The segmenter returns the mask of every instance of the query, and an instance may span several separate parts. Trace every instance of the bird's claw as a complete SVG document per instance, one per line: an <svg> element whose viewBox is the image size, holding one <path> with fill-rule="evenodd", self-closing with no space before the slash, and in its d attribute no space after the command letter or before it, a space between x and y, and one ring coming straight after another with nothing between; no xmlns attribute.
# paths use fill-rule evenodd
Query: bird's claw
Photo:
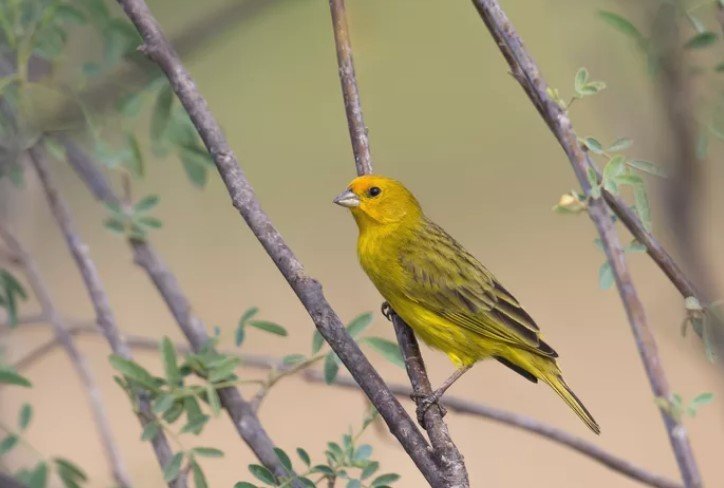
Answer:
<svg viewBox="0 0 724 488"><path fill-rule="evenodd" d="M381 308L381 312L384 317L387 318L388 321L392 321L392 315L394 312L391 307L389 303L386 301L382 303Z"/></svg>
<svg viewBox="0 0 724 488"><path fill-rule="evenodd" d="M425 414L429 408L435 405L439 408L441 416L445 416L447 412L444 406L440 405L439 401L441 397L441 392L436 391L428 395L417 392L410 395L411 399L417 404L416 413L417 419L419 424L426 428L425 425Z"/></svg>

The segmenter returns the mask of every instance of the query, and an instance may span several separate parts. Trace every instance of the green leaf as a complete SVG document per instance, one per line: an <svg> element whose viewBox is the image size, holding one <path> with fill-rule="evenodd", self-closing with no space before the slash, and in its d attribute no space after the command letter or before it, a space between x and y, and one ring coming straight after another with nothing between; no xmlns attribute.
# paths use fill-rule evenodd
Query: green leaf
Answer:
<svg viewBox="0 0 724 488"><path fill-rule="evenodd" d="M275 323L269 321L253 320L248 323L249 326L277 335L282 336L286 336L289 334L284 327Z"/></svg>
<svg viewBox="0 0 724 488"><path fill-rule="evenodd" d="M0 384L7 384L26 387L32 387L31 383L24 377L12 370L7 367L0 366Z"/></svg>
<svg viewBox="0 0 724 488"><path fill-rule="evenodd" d="M690 49L697 49L706 47L716 42L718 38L717 34L713 32L708 31L698 33L688 40L684 45L685 48Z"/></svg>
<svg viewBox="0 0 724 488"><path fill-rule="evenodd" d="M18 441L18 436L12 434L5 437L0 443L0 456L3 455L13 449L17 445Z"/></svg>
<svg viewBox="0 0 724 488"><path fill-rule="evenodd" d="M324 369L324 374L325 382L329 384L333 383L338 373L339 369L339 360L334 352L329 352L325 357L323 371Z"/></svg>
<svg viewBox="0 0 724 488"><path fill-rule="evenodd" d="M28 488L45 488L47 484L48 467L46 462L41 462L32 472L29 477L27 482Z"/></svg>
<svg viewBox="0 0 724 488"><path fill-rule="evenodd" d="M574 83L574 88L577 93L580 93L584 88L587 83L589 78L589 74L586 68L580 67L575 76Z"/></svg>
<svg viewBox="0 0 724 488"><path fill-rule="evenodd" d="M394 364L403 368L405 367L405 363L397 343L389 340L378 337L366 337L361 340L370 346L388 360Z"/></svg>
<svg viewBox="0 0 724 488"><path fill-rule="evenodd" d="M221 410L221 406L220 401L218 394L216 390L212 384L207 384L206 387L207 398L210 406L215 416L218 416Z"/></svg>
<svg viewBox="0 0 724 488"><path fill-rule="evenodd" d="M205 476L201 468L198 463L192 461L191 466L195 487L196 488L208 488L208 484Z"/></svg>
<svg viewBox="0 0 724 488"><path fill-rule="evenodd" d="M292 463L288 455L281 449L275 446L274 450L277 456L282 464L287 470L291 472L292 470Z"/></svg>
<svg viewBox="0 0 724 488"><path fill-rule="evenodd" d="M134 361L128 360L112 353L109 359L112 366L118 371L128 378L137 382L141 385L154 391L157 391L157 383L154 377L145 369Z"/></svg>
<svg viewBox="0 0 724 488"><path fill-rule="evenodd" d="M392 483L400 479L400 477L398 474L390 473L389 474L385 474L378 477L373 480L370 486L374 488Z"/></svg>
<svg viewBox="0 0 724 488"><path fill-rule="evenodd" d="M157 229L162 227L162 221L156 218L148 216L142 216L135 220L137 223L149 228L153 229Z"/></svg>
<svg viewBox="0 0 724 488"><path fill-rule="evenodd" d="M120 234L125 234L126 228L124 222L119 220L116 218L109 218L104 221L103 225L107 228L115 233Z"/></svg>
<svg viewBox="0 0 724 488"><path fill-rule="evenodd" d="M626 163L632 167L643 172L656 176L664 178L668 177L664 169L657 165L653 163L647 161L639 160L630 160Z"/></svg>
<svg viewBox="0 0 724 488"><path fill-rule="evenodd" d="M372 314L368 312L361 314L352 320L346 327L348 332L353 338L358 336L362 332L372 323Z"/></svg>
<svg viewBox="0 0 724 488"><path fill-rule="evenodd" d="M607 23L612 26L620 32L630 37L639 43L639 45L643 47L646 41L644 37L632 23L621 15L608 11L599 10L599 16Z"/></svg>
<svg viewBox="0 0 724 488"><path fill-rule="evenodd" d="M153 421L146 424L144 428L141 436L141 440L146 441L152 441L159 434L160 428L158 424L154 421Z"/></svg>
<svg viewBox="0 0 724 488"><path fill-rule="evenodd" d="M597 154L602 154L604 151L602 144L596 139L592 137L587 137L582 140L583 144L591 151Z"/></svg>
<svg viewBox="0 0 724 488"><path fill-rule="evenodd" d="M296 451L302 462L308 466L310 466L311 462L311 460L309 455L305 449L301 448L297 448Z"/></svg>
<svg viewBox="0 0 724 488"><path fill-rule="evenodd" d="M601 194L600 186L598 180L598 176L594 168L588 166L587 171L587 177L590 187L590 197L594 199L600 198Z"/></svg>
<svg viewBox="0 0 724 488"><path fill-rule="evenodd" d="M373 475L379 468L380 464L376 461L372 461L367 464L363 469L361 473L361 479L365 479Z"/></svg>
<svg viewBox="0 0 724 488"><path fill-rule="evenodd" d="M346 487L347 488L361 488L362 486L361 482L359 480L355 479L350 479L347 484Z"/></svg>
<svg viewBox="0 0 724 488"><path fill-rule="evenodd" d="M196 435L200 434L206 424L211 418L207 415L201 415L201 416L188 421L186 425L181 429L181 433L192 433Z"/></svg>
<svg viewBox="0 0 724 488"><path fill-rule="evenodd" d="M620 155L615 155L608 161L603 170L603 183L605 188L612 193L617 194L618 190L616 183L618 177L622 175L626 169L625 164L625 158Z"/></svg>
<svg viewBox="0 0 724 488"><path fill-rule="evenodd" d="M234 486L234 488L258 488L257 486L251 483L247 482L237 482Z"/></svg>
<svg viewBox="0 0 724 488"><path fill-rule="evenodd" d="M245 336L245 327L241 324L239 324L235 332L235 344L238 348L243 343Z"/></svg>
<svg viewBox="0 0 724 488"><path fill-rule="evenodd" d="M172 387L178 387L181 381L181 376L178 365L177 360L176 350L173 344L168 337L164 337L161 343L161 348L164 364L164 368L167 381Z"/></svg>
<svg viewBox="0 0 724 488"><path fill-rule="evenodd" d="M25 403L21 408L19 415L18 424L20 430L25 430L28 426L32 418L33 410L32 405Z"/></svg>
<svg viewBox="0 0 724 488"><path fill-rule="evenodd" d="M714 400L714 394L710 392L706 392L698 395L690 402L690 406L697 408L710 403Z"/></svg>
<svg viewBox="0 0 724 488"><path fill-rule="evenodd" d="M630 138L619 138L606 149L610 152L615 152L622 151L632 146L633 142Z"/></svg>
<svg viewBox="0 0 724 488"><path fill-rule="evenodd" d="M334 476L335 474L334 470L333 470L329 467L325 465L320 464L313 467L311 471L314 472L320 473L329 476Z"/></svg>
<svg viewBox="0 0 724 488"><path fill-rule="evenodd" d="M140 200L134 204L133 209L134 213L140 213L149 211L153 208L159 203L160 199L158 195L148 195Z"/></svg>
<svg viewBox="0 0 724 488"><path fill-rule="evenodd" d="M287 366L293 366L301 363L307 359L305 355L299 354L291 354L283 357L282 359L282 363Z"/></svg>
<svg viewBox="0 0 724 488"><path fill-rule="evenodd" d="M74 482L87 481L87 475L81 468L74 463L66 459L57 456L53 461L64 480L67 479L74 481Z"/></svg>
<svg viewBox="0 0 724 488"><path fill-rule="evenodd" d="M257 314L259 310L258 307L251 307L244 312L240 318L238 323L240 326L244 326L251 318Z"/></svg>
<svg viewBox="0 0 724 488"><path fill-rule="evenodd" d="M256 464L249 464L248 468L252 475L261 481L268 484L272 485L276 485L276 479L269 469L264 466Z"/></svg>
<svg viewBox="0 0 724 488"><path fill-rule="evenodd" d="M324 343L324 339L318 330L315 330L313 334L312 341L312 354L317 354L321 349Z"/></svg>
<svg viewBox="0 0 724 488"><path fill-rule="evenodd" d="M652 221L650 205L644 184L640 184L633 187L634 195L635 209L645 229L651 232L652 228Z"/></svg>
<svg viewBox="0 0 724 488"><path fill-rule="evenodd" d="M168 411L176 402L176 398L173 394L169 393L163 393L154 400L152 410L156 414L161 415Z"/></svg>
<svg viewBox="0 0 724 488"><path fill-rule="evenodd" d="M315 488L318 486L313 481L308 478L304 477L300 477L299 480L304 486L306 488Z"/></svg>
<svg viewBox="0 0 724 488"><path fill-rule="evenodd" d="M365 444L358 447L355 451L353 457L353 461L357 462L361 462L367 460L371 456L372 452L372 448L369 444Z"/></svg>
<svg viewBox="0 0 724 488"><path fill-rule="evenodd" d="M173 102L173 93L170 86L166 83L159 91L154 106L150 126L150 132L151 138L154 143L161 144L165 132L168 126Z"/></svg>
<svg viewBox="0 0 724 488"><path fill-rule="evenodd" d="M610 263L606 260L599 269L599 286L602 290L606 290L612 287L615 281L613 271Z"/></svg>
<svg viewBox="0 0 724 488"><path fill-rule="evenodd" d="M188 178L197 187L202 189L205 185L208 177L208 169L214 164L205 148L201 148L195 146L181 146L179 149L179 155Z"/></svg>
<svg viewBox="0 0 724 488"><path fill-rule="evenodd" d="M218 458L224 456L224 452L218 449L209 447L194 447L191 451L197 455L204 457Z"/></svg>
<svg viewBox="0 0 724 488"><path fill-rule="evenodd" d="M180 472L181 465L183 461L184 457L184 452L177 452L168 462L164 467L163 471L164 479L167 483L176 479Z"/></svg>
<svg viewBox="0 0 724 488"><path fill-rule="evenodd" d="M165 412L162 417L168 423L172 423L176 421L181 415L184 411L184 404L179 402L175 402L170 409Z"/></svg>
<svg viewBox="0 0 724 488"><path fill-rule="evenodd" d="M720 73L723 72L724 72L724 62L720 62L722 63L717 64L714 69L715 71Z"/></svg>
<svg viewBox="0 0 724 488"><path fill-rule="evenodd" d="M133 133L127 132L126 135L126 141L130 149L130 158L127 163L128 168L134 177L141 177L145 174L143 156L137 138Z"/></svg>

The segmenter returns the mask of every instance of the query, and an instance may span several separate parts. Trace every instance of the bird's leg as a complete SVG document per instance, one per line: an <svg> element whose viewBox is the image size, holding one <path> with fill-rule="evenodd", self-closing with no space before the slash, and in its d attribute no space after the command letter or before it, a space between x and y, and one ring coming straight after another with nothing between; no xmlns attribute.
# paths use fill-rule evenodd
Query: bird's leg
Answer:
<svg viewBox="0 0 724 488"><path fill-rule="evenodd" d="M392 315L394 312L391 307L389 303L386 301L382 303L381 308L381 312L385 318L387 318L388 321L392 321Z"/></svg>
<svg viewBox="0 0 724 488"><path fill-rule="evenodd" d="M425 396L418 394L413 394L412 399L417 403L417 412L418 420L422 419L425 413L430 406L438 402L446 391L449 388L465 373L472 367L472 364L463 366L458 369L444 381L441 386L429 395Z"/></svg>

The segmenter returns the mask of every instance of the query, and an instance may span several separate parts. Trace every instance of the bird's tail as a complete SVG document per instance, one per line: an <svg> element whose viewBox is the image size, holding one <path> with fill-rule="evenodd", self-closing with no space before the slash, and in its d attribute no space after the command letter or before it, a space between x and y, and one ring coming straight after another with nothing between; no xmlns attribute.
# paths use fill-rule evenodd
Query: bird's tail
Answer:
<svg viewBox="0 0 724 488"><path fill-rule="evenodd" d="M583 404L565 382L562 377L561 372L553 358L540 355L535 353L536 352L517 349L509 352L508 361L514 363L519 367L524 369L537 378L549 385L569 406L594 433L600 434L600 427Z"/></svg>
<svg viewBox="0 0 724 488"><path fill-rule="evenodd" d="M600 434L600 427L591 414L575 394L568 386L560 375L560 374L543 377L542 380L549 384L553 389L594 433Z"/></svg>

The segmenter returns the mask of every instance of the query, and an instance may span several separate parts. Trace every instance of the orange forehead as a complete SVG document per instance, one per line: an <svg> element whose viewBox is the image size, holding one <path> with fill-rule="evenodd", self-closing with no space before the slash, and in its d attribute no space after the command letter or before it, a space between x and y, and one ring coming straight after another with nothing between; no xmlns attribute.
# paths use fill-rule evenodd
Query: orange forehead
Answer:
<svg viewBox="0 0 724 488"><path fill-rule="evenodd" d="M400 185L395 180L377 175L363 175L365 176L360 176L351 181L348 187L351 190L356 194L360 195L367 191L370 187L377 186L383 188L395 185Z"/></svg>

